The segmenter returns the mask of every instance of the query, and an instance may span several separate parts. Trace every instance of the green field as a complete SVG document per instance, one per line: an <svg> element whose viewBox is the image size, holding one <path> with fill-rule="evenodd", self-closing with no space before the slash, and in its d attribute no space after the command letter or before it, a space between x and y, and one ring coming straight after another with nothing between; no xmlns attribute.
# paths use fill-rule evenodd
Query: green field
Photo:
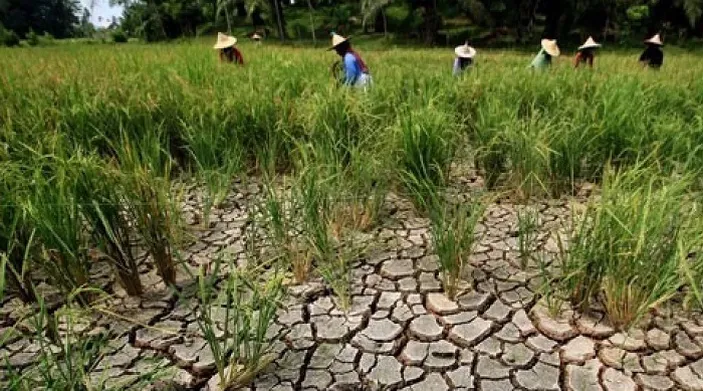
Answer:
<svg viewBox="0 0 703 391"><path fill-rule="evenodd" d="M0 49L0 252L4 266L4 301L13 297L50 307L38 284L80 308L90 308L122 288L131 296L150 291L150 284L140 281L140 268L155 269L166 286L184 287L183 268L199 283L195 301L209 305L213 286L242 289L241 274L267 277L267 285L258 287L257 278L245 278L248 290L261 291L261 300L251 305L257 311L274 308L282 285L318 276L342 302L349 301L353 261L365 251L357 242L357 233L373 231L384 216L384 201L392 194L412 201L418 215L429 218L445 294L453 296L465 274L473 244L474 228L485 209L498 202L533 205L575 197L582 206L565 232L555 263L540 275L552 288L542 293L553 300L563 299L580 308L602 307L616 328L631 325L653 308L672 303L691 309L703 304L700 207L703 165L703 54L666 48L665 65L659 72L641 68L637 52L601 50L593 70L573 70L570 56L558 58L549 72L528 70L529 53L480 49L475 68L459 79L451 75L453 51L445 49L359 49L370 68L375 84L367 93L338 86L330 73L336 54L320 49L242 45L245 67L220 64L207 43L154 45L65 45L35 49ZM224 281L208 279L210 268L184 267L182 253L232 199L234 188L257 183L263 190L245 205L253 237L250 256L257 261L235 273L232 263ZM105 288L95 277L97 264L106 264L121 288ZM254 347L242 359L243 368L255 372L267 359ZM480 190L470 190L457 180L468 172L475 173ZM211 346L218 341L204 314L199 323ZM523 266L540 270L539 257L525 252ZM229 342L261 347L261 334ZM195 212L183 208L186 199L195 200ZM456 190L464 196L460 204L451 201ZM585 188L594 189L589 199L580 196ZM520 242L531 239L521 229ZM267 322L251 328L265 331Z"/></svg>

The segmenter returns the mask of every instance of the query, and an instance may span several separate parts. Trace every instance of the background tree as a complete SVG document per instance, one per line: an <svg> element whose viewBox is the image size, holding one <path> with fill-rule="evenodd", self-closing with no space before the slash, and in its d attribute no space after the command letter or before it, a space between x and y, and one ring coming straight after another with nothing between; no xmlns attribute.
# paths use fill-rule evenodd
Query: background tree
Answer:
<svg viewBox="0 0 703 391"><path fill-rule="evenodd" d="M80 7L77 0L0 0L0 22L5 28L13 31L21 37L25 37L30 30L38 34L48 33L58 38L66 38L74 36L77 32L76 28L79 24Z"/></svg>

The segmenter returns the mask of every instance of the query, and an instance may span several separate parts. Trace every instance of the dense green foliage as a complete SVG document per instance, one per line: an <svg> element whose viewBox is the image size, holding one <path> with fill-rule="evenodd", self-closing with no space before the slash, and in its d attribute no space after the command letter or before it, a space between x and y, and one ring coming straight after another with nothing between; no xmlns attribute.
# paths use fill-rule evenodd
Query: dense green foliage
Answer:
<svg viewBox="0 0 703 391"><path fill-rule="evenodd" d="M498 1L476 0L448 1L425 0L421 1L391 0L338 1L312 0L293 2L286 0L214 0L197 3L180 0L142 0L122 3L128 4L124 24L129 31L151 40L193 34L198 30L207 31L215 27L251 26L247 32L265 30L281 38L294 37L315 39L333 30L345 33L374 32L423 42L427 44L460 42L467 38L476 41L514 43L530 42L541 35L579 41L586 35L594 35L601 39L628 40L658 31L668 32L673 36L700 36L703 32L703 26L700 21L703 10L703 0L663 1L624 0L620 1L584 0L504 0Z"/></svg>
<svg viewBox="0 0 703 391"><path fill-rule="evenodd" d="M77 14L80 8L78 0L0 0L0 25L16 33L21 37L25 37L31 31L40 34L48 33L57 38L64 38L74 36L75 32L75 26L78 22Z"/></svg>
<svg viewBox="0 0 703 391"><path fill-rule="evenodd" d="M310 0L293 2L289 0L93 0L91 6L80 11L77 0L37 1L1 0L0 5L0 25L24 38L32 31L40 35L46 33L58 38L95 36L96 30L89 20L94 4L107 3L123 6L124 14L120 20L113 20L108 29L115 29L118 23L128 36L155 41L227 30L241 34L257 32L282 39L325 39L330 31L356 35L374 32L403 41L421 42L427 44L455 44L467 39L483 45L508 45L529 43L542 36L556 37L563 41L579 41L591 34L603 41L632 42L655 32L663 32L669 41L703 36L703 0L624 0L614 1L592 0L474 0L446 1L370 0L354 1Z"/></svg>

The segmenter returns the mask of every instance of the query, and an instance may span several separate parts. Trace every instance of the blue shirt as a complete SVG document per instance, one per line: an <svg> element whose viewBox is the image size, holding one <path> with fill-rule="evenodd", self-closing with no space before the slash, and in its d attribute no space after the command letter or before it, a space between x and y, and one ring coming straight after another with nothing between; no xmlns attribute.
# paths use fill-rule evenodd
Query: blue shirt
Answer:
<svg viewBox="0 0 703 391"><path fill-rule="evenodd" d="M345 77L344 82L345 85L354 85L358 81L362 74L362 70L356 58L353 54L348 52L343 57Z"/></svg>
<svg viewBox="0 0 703 391"><path fill-rule="evenodd" d="M536 56L533 60L530 66L536 69L544 69L548 68L551 64L551 56L548 55L544 49L541 49L541 50Z"/></svg>

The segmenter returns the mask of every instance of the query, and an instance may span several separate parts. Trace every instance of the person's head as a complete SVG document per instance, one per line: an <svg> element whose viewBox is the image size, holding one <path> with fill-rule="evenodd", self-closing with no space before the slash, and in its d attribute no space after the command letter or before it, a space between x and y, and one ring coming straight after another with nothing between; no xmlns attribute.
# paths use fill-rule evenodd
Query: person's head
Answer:
<svg viewBox="0 0 703 391"><path fill-rule="evenodd" d="M551 62L551 57L558 57L560 54L560 50L557 44L557 40L542 39L541 44L543 50L544 48L544 53L546 60Z"/></svg>
<svg viewBox="0 0 703 391"><path fill-rule="evenodd" d="M351 50L351 46L348 40L346 40L335 46L334 49L335 51L338 55L343 57L345 54Z"/></svg>
<svg viewBox="0 0 703 391"><path fill-rule="evenodd" d="M584 44L579 47L578 50L584 57L593 57L596 49L601 47L601 44L597 43L592 37L589 37Z"/></svg>
<svg viewBox="0 0 703 391"><path fill-rule="evenodd" d="M234 61L231 55L234 51L234 47L237 42L237 38L233 37L220 33L218 33L217 41L213 48L219 51L221 59L226 59L229 61Z"/></svg>
<svg viewBox="0 0 703 391"><path fill-rule="evenodd" d="M457 46L454 51L458 59L462 69L471 65L473 61L473 59L476 54L476 50L468 44L468 40L464 45Z"/></svg>
<svg viewBox="0 0 703 391"><path fill-rule="evenodd" d="M660 48L663 46L663 42L661 38L660 34L657 34L652 37L651 38L646 40L645 43L649 48Z"/></svg>

